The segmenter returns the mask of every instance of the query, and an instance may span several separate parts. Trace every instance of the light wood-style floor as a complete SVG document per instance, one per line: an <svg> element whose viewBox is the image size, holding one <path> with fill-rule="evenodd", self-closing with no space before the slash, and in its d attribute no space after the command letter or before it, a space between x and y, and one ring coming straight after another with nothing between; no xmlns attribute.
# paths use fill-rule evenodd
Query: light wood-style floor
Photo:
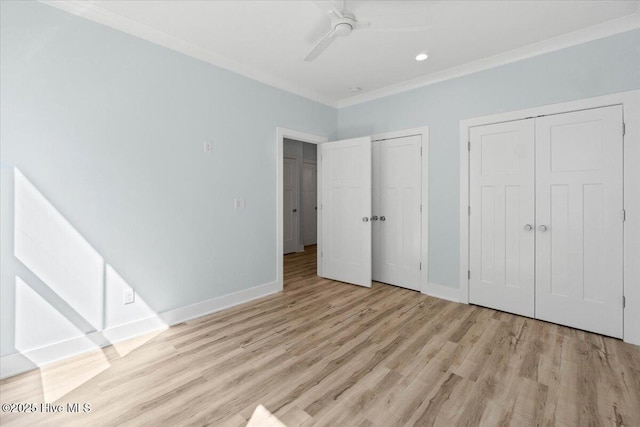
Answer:
<svg viewBox="0 0 640 427"><path fill-rule="evenodd" d="M91 403L91 412L76 414L1 414L1 425L53 425L174 426L189 425L244 426L257 404L262 404L289 427L305 425L354 426L438 425L443 426L548 426L640 426L640 348L609 338L475 306L452 303L380 283L368 289L318 278L315 274L315 247L304 253L285 256L285 292L172 327L166 331L2 381L0 388L1 403L22 402Z"/></svg>

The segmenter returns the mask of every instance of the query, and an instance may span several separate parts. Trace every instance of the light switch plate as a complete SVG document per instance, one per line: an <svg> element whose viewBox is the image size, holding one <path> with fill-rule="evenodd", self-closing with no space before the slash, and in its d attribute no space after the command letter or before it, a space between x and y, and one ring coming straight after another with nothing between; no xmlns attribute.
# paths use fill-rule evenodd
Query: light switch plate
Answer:
<svg viewBox="0 0 640 427"><path fill-rule="evenodd" d="M132 289L125 289L124 292L124 303L125 305L134 303L135 301L135 291Z"/></svg>

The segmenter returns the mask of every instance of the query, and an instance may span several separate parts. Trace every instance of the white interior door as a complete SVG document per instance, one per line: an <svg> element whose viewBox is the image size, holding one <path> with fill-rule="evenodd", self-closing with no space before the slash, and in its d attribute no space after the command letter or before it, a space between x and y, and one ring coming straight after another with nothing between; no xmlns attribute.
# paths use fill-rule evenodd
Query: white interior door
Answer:
<svg viewBox="0 0 640 427"><path fill-rule="evenodd" d="M324 143L320 145L321 161L321 175L322 243L321 252L323 277L368 287L371 287L371 222L369 218L371 214L371 137L360 138Z"/></svg>
<svg viewBox="0 0 640 427"><path fill-rule="evenodd" d="M623 163L622 106L608 107L536 118L537 172L536 209L537 224L536 291L536 318L616 337L622 337L623 315Z"/></svg>
<svg viewBox="0 0 640 427"><path fill-rule="evenodd" d="M303 165L303 215L304 245L313 245L317 243L317 167L316 163L305 162Z"/></svg>
<svg viewBox="0 0 640 427"><path fill-rule="evenodd" d="M283 162L283 250L284 254L296 252L298 244L299 225L298 224L298 190L299 182L297 162L295 158L284 157Z"/></svg>
<svg viewBox="0 0 640 427"><path fill-rule="evenodd" d="M421 216L421 136L417 135L373 142L373 218L379 218L373 222L373 280L415 290L420 290Z"/></svg>
<svg viewBox="0 0 640 427"><path fill-rule="evenodd" d="M534 119L528 119L471 128L470 137L470 259L469 302L530 317L534 316L534 166Z"/></svg>

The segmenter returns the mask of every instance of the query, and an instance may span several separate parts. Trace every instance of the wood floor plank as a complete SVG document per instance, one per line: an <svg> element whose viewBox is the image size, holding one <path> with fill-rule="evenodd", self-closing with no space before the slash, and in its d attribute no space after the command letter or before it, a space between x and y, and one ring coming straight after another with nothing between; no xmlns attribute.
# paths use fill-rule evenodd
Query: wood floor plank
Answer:
<svg viewBox="0 0 640 427"><path fill-rule="evenodd" d="M285 256L284 292L176 325L168 330L47 366L0 382L1 403L90 403L93 409L87 413L0 413L2 426L142 426L243 426L260 403L289 427L304 426L555 426L640 425L640 348L611 338L472 305L457 304L377 282L369 289L316 277L316 247L307 247L305 252Z"/></svg>

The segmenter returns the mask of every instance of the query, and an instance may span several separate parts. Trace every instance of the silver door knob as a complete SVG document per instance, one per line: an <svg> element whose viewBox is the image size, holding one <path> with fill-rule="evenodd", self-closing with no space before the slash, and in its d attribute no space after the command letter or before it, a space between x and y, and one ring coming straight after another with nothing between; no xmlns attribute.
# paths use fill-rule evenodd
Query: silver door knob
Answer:
<svg viewBox="0 0 640 427"><path fill-rule="evenodd" d="M380 219L380 221L385 221L386 220L385 216L381 216Z"/></svg>
<svg viewBox="0 0 640 427"><path fill-rule="evenodd" d="M540 225L538 229L540 230L538 231L544 232L548 230L548 227L545 225Z"/></svg>
<svg viewBox="0 0 640 427"><path fill-rule="evenodd" d="M368 222L369 220L369 218L367 217L363 217L362 220L364 222Z"/></svg>
<svg viewBox="0 0 640 427"><path fill-rule="evenodd" d="M524 230L527 231L531 231L533 228L534 227L530 224L525 224L524 226Z"/></svg>
<svg viewBox="0 0 640 427"><path fill-rule="evenodd" d="M378 216L373 216L372 215L371 220L374 221L378 220Z"/></svg>

